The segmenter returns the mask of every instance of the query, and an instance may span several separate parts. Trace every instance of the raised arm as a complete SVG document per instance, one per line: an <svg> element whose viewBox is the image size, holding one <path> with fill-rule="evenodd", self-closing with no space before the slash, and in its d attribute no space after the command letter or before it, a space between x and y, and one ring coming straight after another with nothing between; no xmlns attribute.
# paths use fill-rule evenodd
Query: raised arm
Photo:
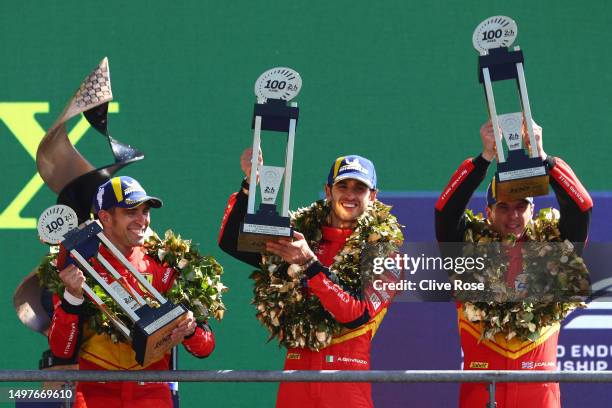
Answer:
<svg viewBox="0 0 612 408"><path fill-rule="evenodd" d="M462 242L465 225L464 213L467 205L474 192L484 179L489 165L495 156L495 141L491 123L488 121L481 127L480 132L483 148L482 153L475 158L466 159L453 174L449 182L442 192L435 205L435 217L436 237L439 242Z"/></svg>
<svg viewBox="0 0 612 408"><path fill-rule="evenodd" d="M539 156L543 158L549 170L549 182L556 196L559 206L561 217L559 224L559 228L561 233L561 237L575 243L584 243L587 239L593 202L588 192L584 187L569 165L559 158L548 156L543 148L543 143L542 128L533 121L534 135ZM529 146L529 142L526 137L525 143ZM527 131L522 133L526 135Z"/></svg>
<svg viewBox="0 0 612 408"><path fill-rule="evenodd" d="M237 259L256 267L261 263L261 254L239 251L237 248L240 225L243 221L247 212L248 200L248 192L250 187L247 181L250 179L251 148L245 150L241 156L241 167L246 176L239 191L231 195L226 206L222 220L218 242L220 248L225 252ZM264 162L260 152L260 164Z"/></svg>

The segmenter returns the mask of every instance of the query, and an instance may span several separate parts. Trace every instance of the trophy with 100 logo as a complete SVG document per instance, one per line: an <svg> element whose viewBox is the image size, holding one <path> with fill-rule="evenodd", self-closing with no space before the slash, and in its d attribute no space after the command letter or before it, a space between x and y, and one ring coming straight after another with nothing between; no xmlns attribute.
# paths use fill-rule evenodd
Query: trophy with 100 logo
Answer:
<svg viewBox="0 0 612 408"><path fill-rule="evenodd" d="M512 52L508 50L516 38L517 32L517 25L511 18L503 16L493 16L481 22L473 33L473 45L480 54L479 61L479 82L483 83L497 148L497 171L495 176L496 192L498 199L506 201L547 194L549 185L547 169L538 153L523 67L524 60L522 51L517 45ZM521 112L497 115L492 86L491 82L516 79L522 110ZM527 130L530 147L530 156L526 155L522 143L522 128ZM505 157L500 128L508 147L508 158Z"/></svg>
<svg viewBox="0 0 612 408"><path fill-rule="evenodd" d="M264 72L257 80L255 84L255 93L257 97L257 102L254 106L253 121L252 126L254 131L250 181L250 186L255 186L257 182L257 174L259 169L260 186L262 198L258 211L255 211L256 188L249 189L247 214L241 226L238 241L238 249L242 251L255 252L265 252L265 242L282 237L291 237L293 232L288 215L291 183L294 143L296 129L299 112L296 102L287 103L299 93L302 83L300 75L294 70L284 67L277 67ZM287 142L285 158L285 167L271 166L258 166L258 159L261 143L261 130L266 130L287 133ZM275 203L284 174L285 179L283 189L282 209L279 216Z"/></svg>

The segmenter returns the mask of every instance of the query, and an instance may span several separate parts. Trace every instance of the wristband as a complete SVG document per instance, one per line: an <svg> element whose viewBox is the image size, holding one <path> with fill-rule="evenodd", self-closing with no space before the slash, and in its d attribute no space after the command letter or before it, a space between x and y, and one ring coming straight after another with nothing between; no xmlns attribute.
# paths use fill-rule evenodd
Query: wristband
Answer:
<svg viewBox="0 0 612 408"><path fill-rule="evenodd" d="M250 187L250 185L246 177L242 180L241 187L241 189L244 190L248 191Z"/></svg>
<svg viewBox="0 0 612 408"><path fill-rule="evenodd" d="M305 263L299 266L305 271L307 269L316 262L318 262L318 258L315 256L312 257L312 258Z"/></svg>
<svg viewBox="0 0 612 408"><path fill-rule="evenodd" d="M78 306L84 303L84 298L78 298L70 293L66 290L65 289L63 296L66 301L70 304L74 306Z"/></svg>

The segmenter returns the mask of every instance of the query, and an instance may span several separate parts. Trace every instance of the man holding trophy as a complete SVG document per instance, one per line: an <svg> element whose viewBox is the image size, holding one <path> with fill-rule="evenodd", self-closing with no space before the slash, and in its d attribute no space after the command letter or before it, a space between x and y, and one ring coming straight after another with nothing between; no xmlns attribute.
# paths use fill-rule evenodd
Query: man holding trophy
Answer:
<svg viewBox="0 0 612 408"><path fill-rule="evenodd" d="M107 333L94 333L84 324L83 308L85 300L83 294L84 275L77 267L71 265L62 269L59 275L65 287L64 297L56 303L49 335L49 342L53 355L62 358L71 358L75 353L79 353L79 368L85 370L132 370L136 369L165 370L169 368L169 353L142 368L136 361L134 352L128 343L113 341ZM97 216L103 227L103 233L140 273L145 276L161 294L171 289L176 272L173 268L165 265L147 255L143 247L145 237L150 221L150 208L161 208L162 202L157 198L149 196L136 180L126 176L121 176L112 179L99 187L94 205ZM77 407L113 407L141 403L151 407L172 407L172 402L168 383L150 383L145 384L128 382L84 383L77 384ZM214 349L214 335L206 324L197 324L189 310L186 316L171 333L171 343L181 342L190 353L199 358L207 357ZM101 246L100 253L129 283L143 297L144 291L137 281L106 247ZM100 262L94 262L92 267L104 277L107 273Z"/></svg>
<svg viewBox="0 0 612 408"><path fill-rule="evenodd" d="M241 156L241 168L246 176L239 191L231 195L223 218L218 245L230 255L259 269L252 273L257 318L287 350L284 370L367 370L370 366L370 342L385 314L394 294L372 289L373 257L388 256L397 251L403 240L400 226L388 207L376 200L377 180L374 165L370 160L356 155L341 156L332 163L325 187L326 199L318 201L289 215L288 210L294 138L298 115L296 102L287 103L300 92L301 80L298 73L289 68L281 67L265 71L255 83L255 92L258 97L253 116L254 142ZM373 407L369 383L280 383L276 404L277 408L349 406L359 408ZM260 147L261 129L288 133L285 167L264 166ZM285 179L281 215L276 210L275 201L283 175ZM256 186L259 182L262 196L259 210L255 212ZM392 271L380 275L391 281L398 278Z"/></svg>
<svg viewBox="0 0 612 408"><path fill-rule="evenodd" d="M465 160L455 173L436 203L436 235L439 242L465 242L484 243L486 238L498 243L513 236L519 243L532 241L527 235L533 224L534 206L532 197L509 201L497 200L494 178L487 191L486 220L480 220L465 213L466 207L475 190L484 180L488 168L495 155L495 141L490 121L483 125L480 132L484 150L477 158ZM559 322L535 327L540 335L533 341L527 338L513 337L507 340L507 333L496 333L491 339L483 335L482 322L471 315L471 309L458 303L458 318L464 361L464 369L511 370L533 369L556 370L557 344L560 326ZM547 156L542 147L542 130L536 124L534 128L538 143L538 149L550 174L550 184L556 195L560 210L560 217L553 221L559 231L559 240L580 243L586 242L592 204L591 198L569 166L559 158ZM516 408L537 407L554 408L560 406L559 384L511 383L497 383L496 393L498 408ZM465 383L461 386L460 407L484 407L489 397L486 384ZM507 285L517 288L524 283L521 247L517 245L509 249L506 279ZM483 225L490 230L489 236L483 235L483 241L467 239Z"/></svg>
<svg viewBox="0 0 612 408"><path fill-rule="evenodd" d="M495 16L484 21L474 32L474 41L481 52L480 66L491 118L480 129L483 151L478 157L465 160L455 172L435 205L435 223L437 240L442 243L465 242L464 248L488 251L487 265L482 275L492 297L475 299L457 297L458 319L465 370L556 370L558 336L561 320L581 303L571 296L556 298L544 292L538 300L523 300L537 277L560 286L559 276L570 276L569 264L579 269L579 290L588 290L588 272L577 254L587 239L592 203L590 196L570 167L562 159L547 155L543 149L542 130L531 118L522 69L522 55L497 46L510 44L500 42L516 35L516 25L509 17ZM482 407L515 408L541 407L555 408L560 406L559 385L551 383L497 383L494 397L485 384L463 383L460 392L460 408ZM523 112L497 116L490 81L518 78ZM488 187L486 201L486 220L465 209L475 190L482 182L493 159L498 161L498 170ZM545 194L548 186L553 188L560 210L546 209L535 215L533 196ZM545 267L533 268L534 260L546 259ZM500 133L504 138L510 151L506 160ZM539 242L551 242L542 253ZM523 142L532 155L527 159L524 153Z"/></svg>
<svg viewBox="0 0 612 408"><path fill-rule="evenodd" d="M219 242L220 247L231 255L256 267L262 267L262 271L256 271L252 277L256 281L255 296L259 319L281 343L287 347L284 370L367 370L370 366L370 342L387 311L392 295L367 289L354 291L343 286L341 269L346 261L340 260L346 252L353 250L361 230L380 227L375 225L358 226L358 222L364 214L377 214L388 220L383 224L390 227L393 243L387 251L387 256L400 245L403 237L395 218L388 213L388 208L376 200L376 174L372 162L360 156L351 155L337 158L332 164L325 188L326 200L297 211L291 223L296 227L293 237L267 241L265 254L242 252L236 249L240 224L245 217L250 186L244 181L240 190L232 195L224 215ZM363 408L373 407L370 383L280 383L276 406L280 408L297 407L328 407L347 406ZM285 302L295 307L320 301L320 312L325 314L329 320L313 318L310 322L289 323L301 319L308 320L310 316L282 315L292 309L297 314L297 308L282 307ZM287 296L282 302L271 300L279 297L266 278L269 267L284 269L279 275L270 273L271 279L295 292L294 298ZM251 166L251 150L247 149L241 158L241 167L249 180ZM324 216L311 218L306 214L319 210ZM319 231L319 239L312 239L312 230ZM279 309L280 322L273 316ZM372 234L372 242L381 238ZM305 335L295 337L295 331ZM315 326L311 333L307 328ZM364 281L358 286L366 286Z"/></svg>

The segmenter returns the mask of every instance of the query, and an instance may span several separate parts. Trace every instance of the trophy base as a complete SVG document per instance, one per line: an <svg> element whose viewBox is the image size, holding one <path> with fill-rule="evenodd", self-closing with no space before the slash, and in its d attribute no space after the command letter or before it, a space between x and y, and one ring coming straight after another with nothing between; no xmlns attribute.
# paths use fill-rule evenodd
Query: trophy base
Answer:
<svg viewBox="0 0 612 408"><path fill-rule="evenodd" d="M503 181L496 180L496 191L497 201L512 201L536 196L547 195L549 188L549 176L546 174L541 176L526 178L514 179ZM497 173L495 178L498 178Z"/></svg>
<svg viewBox="0 0 612 408"><path fill-rule="evenodd" d="M275 210L276 206L272 204L264 204L262 203L259 210L256 214L247 214L243 222L240 227L237 245L237 249L244 252L265 253L265 244L267 241L276 240L280 238L291 238L293 234L293 228L291 227L289 217L283 217L278 215Z"/></svg>
<svg viewBox="0 0 612 408"><path fill-rule="evenodd" d="M495 176L495 194L497 201L512 201L536 196L547 195L549 188L549 179L547 169L540 157L529 158L522 149L518 150L513 150L508 152L508 161L503 163L498 164Z"/></svg>
<svg viewBox="0 0 612 408"><path fill-rule="evenodd" d="M266 242L276 240L283 237L290 238L293 234L285 235L254 234L248 233L243 233L239 233L237 249L244 252L265 253L266 251Z"/></svg>
<svg viewBox="0 0 612 408"><path fill-rule="evenodd" d="M175 305L169 301L157 308L152 308L146 305L135 311L142 318L134 323L134 328L130 334L132 338L132 347L136 354L136 361L142 366L146 366L160 359L173 347L180 342L171 342L171 334L174 329L187 316L187 310L181 305Z"/></svg>

